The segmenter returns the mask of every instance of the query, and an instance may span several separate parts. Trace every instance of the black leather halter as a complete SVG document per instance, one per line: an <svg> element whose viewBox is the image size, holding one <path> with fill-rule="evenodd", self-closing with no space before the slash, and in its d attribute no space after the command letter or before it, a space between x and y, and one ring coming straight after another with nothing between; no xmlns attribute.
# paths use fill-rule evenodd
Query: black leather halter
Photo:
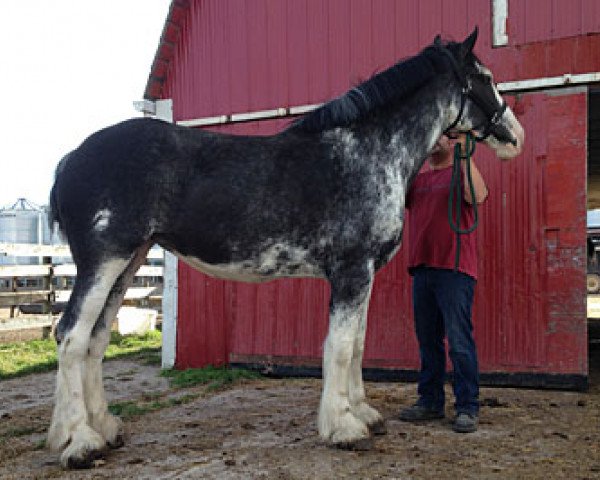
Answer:
<svg viewBox="0 0 600 480"><path fill-rule="evenodd" d="M500 105L493 107L480 96L472 87L471 81L468 77L460 68L455 58L449 50L442 46L437 47L449 58L454 73L461 85L461 103L457 117L443 133L451 138L454 135L452 131L460 121L463 115L467 97L482 110L487 119L485 124L473 128L472 130L481 131L481 134L477 135L473 133L473 137L478 141L483 141L490 135L506 110L507 106L506 102L502 101Z"/></svg>

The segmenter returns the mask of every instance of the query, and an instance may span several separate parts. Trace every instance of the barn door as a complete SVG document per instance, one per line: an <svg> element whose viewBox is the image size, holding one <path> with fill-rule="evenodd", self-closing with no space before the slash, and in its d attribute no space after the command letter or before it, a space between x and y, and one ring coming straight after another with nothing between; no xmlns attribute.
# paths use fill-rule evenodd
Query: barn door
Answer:
<svg viewBox="0 0 600 480"><path fill-rule="evenodd" d="M547 356L548 363L559 372L588 375L586 289L586 273L587 259L586 238L587 198L586 194L587 172L588 93L586 87L574 90L567 90L545 94L547 118L547 154L544 160L544 174L543 183L545 200L544 231L546 271L546 288L548 293Z"/></svg>
<svg viewBox="0 0 600 480"><path fill-rule="evenodd" d="M489 182L490 198L484 208L483 226L480 238L480 277L474 315L476 335L482 362L482 371L524 374L520 383L528 384L538 382L530 374L543 374L545 386L555 381L563 386L581 387L587 378L586 277L586 224L587 88L577 88L522 94L508 98L525 129L526 137L524 153L512 161L504 163L495 162L492 154L479 149L480 155L487 158L477 161Z"/></svg>

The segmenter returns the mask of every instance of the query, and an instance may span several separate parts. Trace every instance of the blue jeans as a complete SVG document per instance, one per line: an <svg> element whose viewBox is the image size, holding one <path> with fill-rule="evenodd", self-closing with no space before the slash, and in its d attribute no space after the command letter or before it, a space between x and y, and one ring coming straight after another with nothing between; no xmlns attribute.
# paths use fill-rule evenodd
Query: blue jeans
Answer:
<svg viewBox="0 0 600 480"><path fill-rule="evenodd" d="M453 366L455 405L456 413L478 414L479 376L476 348L472 333L471 315L475 285L476 281L468 275L450 270L419 267L414 270L413 287L413 302L416 333L419 345L421 365L418 387L419 400L416 404L443 412L445 402L444 385L446 374L446 352L444 342L444 336L448 339L450 358Z"/></svg>

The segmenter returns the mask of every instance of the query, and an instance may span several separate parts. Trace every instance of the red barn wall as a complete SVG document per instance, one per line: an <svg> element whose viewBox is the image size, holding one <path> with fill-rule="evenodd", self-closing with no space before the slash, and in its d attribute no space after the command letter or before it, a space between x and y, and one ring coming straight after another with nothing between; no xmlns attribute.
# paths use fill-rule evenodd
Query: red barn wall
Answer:
<svg viewBox="0 0 600 480"><path fill-rule="evenodd" d="M553 1L550 13L535 17L529 0L509 0L509 46L491 48L491 3L478 0L420 0L398 2L394 0L193 0L180 23L179 33L159 96L173 99L175 121L323 102L429 44L436 34L462 40L476 24L480 30L476 52L494 72L498 82L598 71L600 56L600 35L596 35L598 15L592 2ZM586 375L584 252L586 94L547 97L543 94L519 95L517 111L527 131L527 151L512 163L500 163L481 145L476 158L487 179L491 194L483 209L479 238L482 255L474 316L475 329L483 371ZM328 286L321 280L282 280L258 286L213 280L179 263L179 307L176 366L183 367L231 361L318 365L327 326ZM409 277L406 273L406 246L377 276L370 309L365 366L412 370L419 366L412 324ZM219 128L233 133L271 134L285 127L286 119L229 125ZM566 8L576 2L581 16L567 28L553 26ZM570 182L564 183L566 157L569 161Z"/></svg>

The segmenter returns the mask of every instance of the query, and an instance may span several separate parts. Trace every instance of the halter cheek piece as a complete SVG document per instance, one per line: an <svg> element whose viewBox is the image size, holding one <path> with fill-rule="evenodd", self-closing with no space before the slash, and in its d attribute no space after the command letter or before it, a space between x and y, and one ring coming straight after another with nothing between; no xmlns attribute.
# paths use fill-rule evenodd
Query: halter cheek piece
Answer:
<svg viewBox="0 0 600 480"><path fill-rule="evenodd" d="M507 107L505 100L497 107L492 107L479 96L473 89L471 81L460 69L456 60L450 51L444 47L440 46L438 47L450 60L454 73L462 86L461 93L461 102L458 114L456 118L444 132L447 137L454 138L452 131L460 121L463 115L467 97L481 109L487 118L487 123L474 128L471 130L479 130L483 133L479 135L472 134L476 141L483 141L489 136L503 115Z"/></svg>

